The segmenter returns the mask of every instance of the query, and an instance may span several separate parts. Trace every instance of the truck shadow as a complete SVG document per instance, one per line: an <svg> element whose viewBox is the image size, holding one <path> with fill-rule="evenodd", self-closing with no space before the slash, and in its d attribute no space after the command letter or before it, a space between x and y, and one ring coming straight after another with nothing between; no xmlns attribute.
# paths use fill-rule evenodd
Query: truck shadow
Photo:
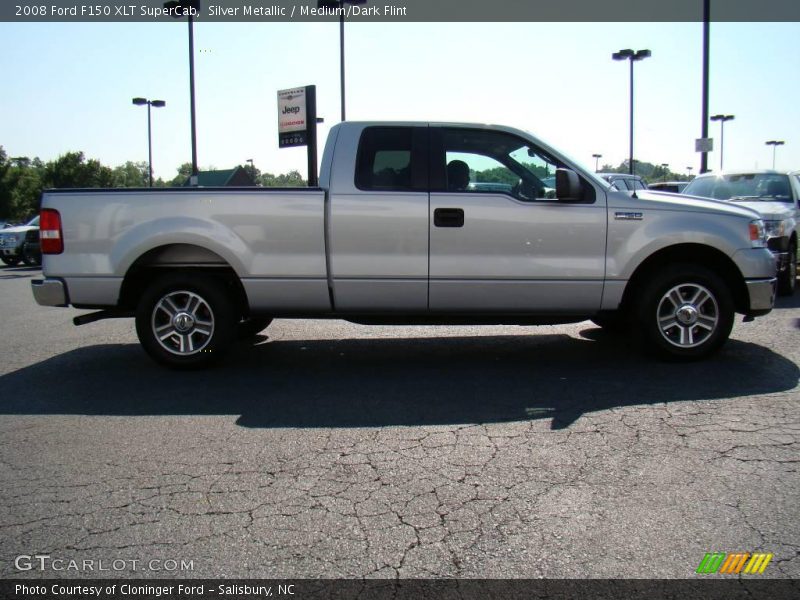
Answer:
<svg viewBox="0 0 800 600"><path fill-rule="evenodd" d="M794 363L763 346L731 340L720 355L708 361L688 364L672 364L641 356L624 341L591 327L579 339L563 335L540 335L284 341L265 341L253 347L239 345L221 368L195 372L172 372L153 365L136 344L100 345L73 350L0 377L0 389L15 391L0 400L0 415L47 415L60 414L130 416L157 415L239 415L237 423L243 427L264 428L368 427L466 424L551 419L553 430L567 427L584 414L616 407L685 401L722 401L731 397L766 394L795 388L800 371Z"/></svg>

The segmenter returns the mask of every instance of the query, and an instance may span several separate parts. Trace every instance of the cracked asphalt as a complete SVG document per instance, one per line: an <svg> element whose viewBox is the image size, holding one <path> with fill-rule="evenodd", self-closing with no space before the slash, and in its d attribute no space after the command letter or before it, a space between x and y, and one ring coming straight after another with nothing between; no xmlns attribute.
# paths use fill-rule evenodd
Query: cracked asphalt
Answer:
<svg viewBox="0 0 800 600"><path fill-rule="evenodd" d="M589 323L538 327L362 327L339 321L276 321L255 344L238 346L222 368L195 373L174 373L154 366L138 347L131 320L106 321L77 328L69 322L77 311L36 306L28 285L36 269L0 268L2 363L0 376L0 577L233 577L690 578L706 552L774 552L764 577L800 577L800 395L798 388L800 295L780 300L771 315L746 324L738 316L731 341L714 360L686 365L657 362ZM38 554L61 560L65 570L16 570L14 557ZM94 561L94 570L68 570L70 561ZM165 570L170 560L191 562L191 569ZM98 571L100 561L113 562L120 570Z"/></svg>

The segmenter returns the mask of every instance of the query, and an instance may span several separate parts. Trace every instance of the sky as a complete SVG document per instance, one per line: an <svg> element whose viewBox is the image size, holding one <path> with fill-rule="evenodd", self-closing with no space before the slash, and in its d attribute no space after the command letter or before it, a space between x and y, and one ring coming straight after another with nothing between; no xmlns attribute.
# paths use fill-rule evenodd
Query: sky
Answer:
<svg viewBox="0 0 800 600"><path fill-rule="evenodd" d="M699 171L700 157L693 147L701 132L702 23L346 23L347 120L431 120L506 124L526 130L594 169L593 153L604 155L600 162L617 165L628 157L629 97L629 63L612 61L611 54L623 48L650 49L653 57L635 64L635 159L667 165L674 172ZM147 108L131 105L134 96L166 100L166 107L153 109L153 167L156 178L173 179L180 164L191 161L187 25L183 21L163 23L0 23L0 53L4 83L0 95L0 143L9 155L51 159L77 149L109 166L147 159ZM339 120L339 29L337 23L195 23L195 51L198 161L201 168L230 168L252 158L261 172L282 173L295 169L306 175L306 148L278 149L276 91L314 83L317 87L320 141ZM800 23L711 23L710 113L734 114L735 120L725 124L724 168L772 168L772 149L763 142L773 139L786 141L777 151L777 169L800 169ZM712 122L708 129L718 151L720 125ZM719 151L709 154L709 167L719 167Z"/></svg>

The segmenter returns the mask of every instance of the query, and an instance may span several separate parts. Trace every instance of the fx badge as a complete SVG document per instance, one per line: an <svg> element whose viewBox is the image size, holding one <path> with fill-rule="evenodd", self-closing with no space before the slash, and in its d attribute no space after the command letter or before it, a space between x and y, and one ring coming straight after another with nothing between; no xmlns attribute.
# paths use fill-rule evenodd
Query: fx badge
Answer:
<svg viewBox="0 0 800 600"><path fill-rule="evenodd" d="M643 220L643 213L639 212L615 212L615 220L636 220L638 221Z"/></svg>

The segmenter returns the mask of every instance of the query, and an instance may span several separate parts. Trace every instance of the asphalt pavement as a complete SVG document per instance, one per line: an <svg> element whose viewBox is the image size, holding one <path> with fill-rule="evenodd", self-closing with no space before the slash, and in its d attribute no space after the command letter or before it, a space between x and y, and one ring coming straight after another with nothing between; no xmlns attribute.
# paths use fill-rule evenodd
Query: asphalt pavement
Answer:
<svg viewBox="0 0 800 600"><path fill-rule="evenodd" d="M702 363L661 363L590 323L534 327L369 327L322 320L276 320L255 343L239 344L220 368L192 373L171 372L153 364L138 346L131 320L110 320L75 328L70 322L78 310L37 307L30 292L31 268L1 268L0 277L2 362L0 373L0 577L235 577L690 578L707 552L765 552L775 554L762 577L800 578L800 368L800 295L780 300L771 315L744 324L740 315L723 353Z"/></svg>

